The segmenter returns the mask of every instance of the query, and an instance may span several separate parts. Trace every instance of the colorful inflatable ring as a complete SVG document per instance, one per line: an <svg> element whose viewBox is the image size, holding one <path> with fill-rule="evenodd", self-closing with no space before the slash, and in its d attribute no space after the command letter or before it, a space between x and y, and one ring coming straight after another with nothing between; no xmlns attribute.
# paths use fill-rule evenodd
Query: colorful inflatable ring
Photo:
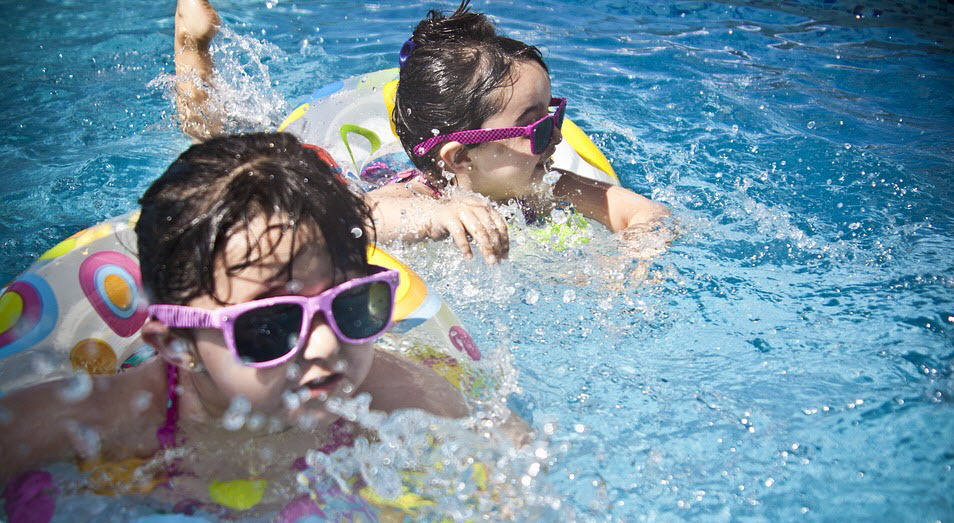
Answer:
<svg viewBox="0 0 954 523"><path fill-rule="evenodd" d="M67 376L79 370L94 374L112 374L137 365L153 356L154 352L137 334L147 318L146 305L138 264L134 227L139 211L106 221L74 235L47 251L26 271L6 287L0 295L0 394L28 385ZM489 382L488 374L481 369L481 352L454 313L413 271L380 248L372 245L368 251L372 263L398 270L401 276L397 292L392 335L410 356L430 366L471 397L477 397Z"/></svg>
<svg viewBox="0 0 954 523"><path fill-rule="evenodd" d="M278 130L286 130L300 137L304 142L318 144L327 149L334 158L351 160L344 169L357 176L370 163L382 155L404 151L397 138L391 118L400 69L387 69L353 77L323 86L310 95L287 117ZM562 127L563 141L559 144L553 157L554 165L588 178L618 185L619 181L612 167L599 149L579 127L566 118Z"/></svg>

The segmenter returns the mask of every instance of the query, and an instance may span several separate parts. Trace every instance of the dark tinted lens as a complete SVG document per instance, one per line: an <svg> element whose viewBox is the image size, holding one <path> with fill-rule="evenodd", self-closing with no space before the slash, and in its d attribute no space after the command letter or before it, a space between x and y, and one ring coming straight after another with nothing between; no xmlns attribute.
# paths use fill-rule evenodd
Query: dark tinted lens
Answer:
<svg viewBox="0 0 954 523"><path fill-rule="evenodd" d="M235 320L234 327L235 344L239 357L244 361L260 363L280 358L294 349L297 344L301 331L304 311L301 306L294 304L279 304L252 310L242 314Z"/></svg>
<svg viewBox="0 0 954 523"><path fill-rule="evenodd" d="M332 303L332 311L336 324L343 335L353 339L360 339L370 337L381 332L389 321L393 304L390 286L382 282L373 282L353 288L336 296Z"/></svg>
<svg viewBox="0 0 954 523"><path fill-rule="evenodd" d="M542 121L533 129L532 144L532 152L535 154L539 154L543 152L550 143L553 131L553 122L552 118L547 118Z"/></svg>
<svg viewBox="0 0 954 523"><path fill-rule="evenodd" d="M565 114L565 105L560 105L557 109L555 113L556 117L556 125L558 129L562 129L562 126Z"/></svg>

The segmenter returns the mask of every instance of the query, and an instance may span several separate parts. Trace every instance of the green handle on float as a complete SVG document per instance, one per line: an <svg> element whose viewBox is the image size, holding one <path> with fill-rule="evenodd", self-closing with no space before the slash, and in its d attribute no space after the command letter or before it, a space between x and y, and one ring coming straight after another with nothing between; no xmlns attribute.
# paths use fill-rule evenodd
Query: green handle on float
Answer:
<svg viewBox="0 0 954 523"><path fill-rule="evenodd" d="M352 133L357 134L365 138L370 142L372 154L378 150L381 146L381 141L377 134L369 129L351 124L345 124L340 127L340 134L341 138L344 143L355 168L355 172L358 173L359 169L358 165L354 158L350 145L348 141L347 135Z"/></svg>

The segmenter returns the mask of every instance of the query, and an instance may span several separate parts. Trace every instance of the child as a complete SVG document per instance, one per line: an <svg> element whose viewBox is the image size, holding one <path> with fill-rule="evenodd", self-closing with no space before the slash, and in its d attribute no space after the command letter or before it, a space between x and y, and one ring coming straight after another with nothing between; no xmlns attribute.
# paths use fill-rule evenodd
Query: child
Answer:
<svg viewBox="0 0 954 523"><path fill-rule="evenodd" d="M226 456L193 452L188 463L174 463L164 472L175 492L198 482L194 495L204 502L209 479L288 477L291 464L309 448L319 448L331 441L336 417L323 408L326 398L371 394L370 407L384 412L413 407L444 417L461 417L469 413L463 397L453 386L426 367L370 345L389 326L398 274L368 264L366 224L370 210L336 178L327 164L290 134L260 134L214 138L185 151L141 197L142 212L136 227L143 285L153 305L141 335L161 356L118 375L94 376L88 396L64 400L62 382L47 382L0 397L3 424L0 433L0 483L29 468L76 457L111 461L144 457L187 443L190 449L230 449ZM222 420L237 405L263 420L262 427L224 428ZM277 450L270 456L247 457L266 444ZM283 500L281 492L265 492L266 499Z"/></svg>
<svg viewBox="0 0 954 523"><path fill-rule="evenodd" d="M506 257L509 250L506 223L496 210L482 197L467 194L453 195L440 201L422 200L410 202L405 197L395 198L381 192L377 197L368 199L379 242L385 243L393 240L418 241L427 238L438 240L450 236L467 257L472 256L468 236L476 241L484 258L491 263ZM214 72L209 46L218 29L220 19L208 0L178 0L175 18L174 57L177 77L176 100L182 130L198 142L223 132L222 117L211 110L207 102L209 94L206 88Z"/></svg>
<svg viewBox="0 0 954 523"><path fill-rule="evenodd" d="M370 199L396 205L387 198L404 198L404 207L415 206L452 186L485 196L497 203L517 202L530 222L549 213L559 204L570 204L583 215L603 223L613 232L649 230L670 214L665 207L624 188L584 178L563 170L551 190L552 179L545 181L555 147L562 139L560 131L567 100L552 98L549 73L538 48L499 35L485 15L468 11L469 0L465 0L449 18L434 9L419 23L401 51L401 67L393 117L403 147L421 173L398 184L387 185L370 193Z"/></svg>

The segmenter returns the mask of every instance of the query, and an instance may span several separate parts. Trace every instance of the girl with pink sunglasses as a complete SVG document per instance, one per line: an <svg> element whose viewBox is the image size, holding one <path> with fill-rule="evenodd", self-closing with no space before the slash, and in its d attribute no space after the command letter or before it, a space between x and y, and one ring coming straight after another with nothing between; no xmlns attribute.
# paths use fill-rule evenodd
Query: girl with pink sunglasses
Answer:
<svg viewBox="0 0 954 523"><path fill-rule="evenodd" d="M398 137L417 170L401 172L394 182L366 194L380 241L451 238L465 256L472 256L471 240L490 264L508 256L509 238L506 222L496 206L516 201L528 222L536 222L557 207L569 207L638 242L639 235L658 226L670 213L665 207L625 188L591 180L566 171L555 172L559 180L544 180L544 175L551 171L551 157L562 136L560 130L568 101L551 94L549 71L538 48L498 34L492 22L483 14L468 11L469 0L464 0L450 17L435 10L419 23L400 51L400 78L393 117ZM208 49L211 38L216 34L219 18L207 0L179 0L176 13L175 62L180 81L177 101L184 131L199 140L222 131L220 119L203 111L207 94L202 85L214 73Z"/></svg>
<svg viewBox="0 0 954 523"><path fill-rule="evenodd" d="M467 416L468 406L458 390L428 367L371 345L390 325L398 273L368 264L369 210L361 198L350 191L320 156L285 132L212 138L185 151L143 195L136 230L143 286L152 304L141 336L160 356L117 375L93 376L88 395L64 399L62 380L37 385L0 397L3 426L0 432L0 483L29 468L76 457L112 461L147 458L162 449L183 448L186 457L157 468L178 497L183 489L200 502L209 502L208 479L268 477L268 470L288 483L292 462L310 449L336 443L336 416L324 408L328 398L370 394L370 408L384 412L414 407L444 417ZM237 404L263 421L258 426L226 427L223 421ZM263 499L283 504L292 484L266 489ZM260 449L266 445L274 453L208 454L195 449Z"/></svg>
<svg viewBox="0 0 954 523"><path fill-rule="evenodd" d="M561 170L557 181L545 180L556 145L562 140L561 128L568 101L552 95L548 70L539 49L498 34L486 15L468 11L469 0L464 0L450 17L434 10L418 24L400 52L400 77L393 116L400 141L419 172L396 184L387 185L370 193L370 198L393 215L382 223L393 223L395 209L415 207L421 201L439 197L451 186L487 197L496 204L517 202L530 223L557 207L569 205L584 216L599 221L614 232L625 231L634 235L657 226L670 213L665 207L622 187L592 180ZM507 244L506 231L495 227L493 221L486 219L473 239Z"/></svg>

